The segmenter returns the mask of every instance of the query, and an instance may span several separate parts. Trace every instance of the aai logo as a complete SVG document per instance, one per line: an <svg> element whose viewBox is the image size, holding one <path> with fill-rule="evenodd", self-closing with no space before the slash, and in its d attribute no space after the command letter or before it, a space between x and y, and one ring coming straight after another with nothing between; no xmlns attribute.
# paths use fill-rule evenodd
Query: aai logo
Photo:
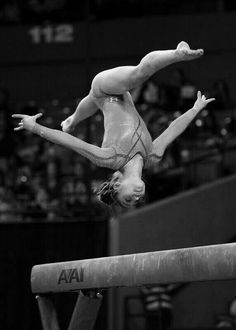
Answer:
<svg viewBox="0 0 236 330"><path fill-rule="evenodd" d="M63 269L59 275L58 284L67 283L65 284L70 284L73 282L83 282L84 280L84 270L82 267L79 271L77 268L74 268L70 269Z"/></svg>

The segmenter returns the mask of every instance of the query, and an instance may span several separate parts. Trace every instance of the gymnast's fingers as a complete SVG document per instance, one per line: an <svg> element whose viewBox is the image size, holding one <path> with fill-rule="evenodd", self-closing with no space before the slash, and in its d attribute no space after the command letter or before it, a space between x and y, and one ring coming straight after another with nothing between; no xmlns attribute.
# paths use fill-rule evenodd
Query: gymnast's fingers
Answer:
<svg viewBox="0 0 236 330"><path fill-rule="evenodd" d="M26 117L28 115L20 114L13 114L12 117L15 118L22 118L22 119Z"/></svg>
<svg viewBox="0 0 236 330"><path fill-rule="evenodd" d="M39 114L34 115L35 120L36 119L40 118L43 114L41 113L37 113Z"/></svg>
<svg viewBox="0 0 236 330"><path fill-rule="evenodd" d="M211 99L207 99L206 102L209 103L216 100L214 99L216 98L209 98Z"/></svg>
<svg viewBox="0 0 236 330"><path fill-rule="evenodd" d="M24 126L20 126L15 128L14 127L14 131L17 131L25 129L22 127Z"/></svg>

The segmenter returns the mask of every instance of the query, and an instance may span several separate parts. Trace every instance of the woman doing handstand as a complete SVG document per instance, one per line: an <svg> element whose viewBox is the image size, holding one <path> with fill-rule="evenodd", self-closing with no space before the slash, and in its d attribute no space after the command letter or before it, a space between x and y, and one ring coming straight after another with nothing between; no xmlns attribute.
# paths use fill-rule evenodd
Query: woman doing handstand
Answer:
<svg viewBox="0 0 236 330"><path fill-rule="evenodd" d="M154 163L160 161L168 145L182 133L202 109L215 98L208 99L198 91L197 99L192 108L172 122L168 128L158 137L153 142L144 122L136 110L129 91L142 84L159 70L173 63L195 59L203 55L203 49L192 50L187 43L182 41L178 45L176 49L155 51L147 54L137 66L123 66L104 71L96 75L93 80L90 92L79 104L73 114L61 123L62 131L52 129L39 125L36 121L42 114L31 116L16 113L12 117L21 119L15 131L26 129L52 142L71 149L85 157L98 166L110 168L115 171L111 178L100 186L97 192L99 199L107 204L118 204L125 207L133 207L145 193L145 185L141 178L143 167L147 168ZM104 114L104 136L102 146L98 147L75 137L70 134L78 123L96 113L100 109Z"/></svg>

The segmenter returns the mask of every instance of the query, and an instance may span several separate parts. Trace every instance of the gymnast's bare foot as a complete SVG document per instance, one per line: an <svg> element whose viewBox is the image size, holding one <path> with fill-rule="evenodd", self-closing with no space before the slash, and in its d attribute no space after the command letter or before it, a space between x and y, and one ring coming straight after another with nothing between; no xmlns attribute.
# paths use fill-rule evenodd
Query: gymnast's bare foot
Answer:
<svg viewBox="0 0 236 330"><path fill-rule="evenodd" d="M177 46L176 51L179 57L180 55L182 61L183 60L192 60L197 58L203 55L204 54L204 50L203 49L191 50L187 42L181 41Z"/></svg>
<svg viewBox="0 0 236 330"><path fill-rule="evenodd" d="M63 131L67 133L72 133L74 130L76 125L74 123L74 119L73 115L69 116L68 118L61 122L61 126Z"/></svg>

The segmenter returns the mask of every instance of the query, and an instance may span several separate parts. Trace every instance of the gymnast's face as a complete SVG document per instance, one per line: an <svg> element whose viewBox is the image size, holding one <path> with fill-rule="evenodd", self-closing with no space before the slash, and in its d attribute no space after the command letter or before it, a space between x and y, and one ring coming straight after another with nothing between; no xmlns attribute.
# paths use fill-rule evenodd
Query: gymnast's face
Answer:
<svg viewBox="0 0 236 330"><path fill-rule="evenodd" d="M140 178L134 177L123 178L121 175L117 181L115 185L117 187L115 187L117 191L117 198L120 204L126 208L131 207L138 203L140 199L144 196L145 192L145 184Z"/></svg>

